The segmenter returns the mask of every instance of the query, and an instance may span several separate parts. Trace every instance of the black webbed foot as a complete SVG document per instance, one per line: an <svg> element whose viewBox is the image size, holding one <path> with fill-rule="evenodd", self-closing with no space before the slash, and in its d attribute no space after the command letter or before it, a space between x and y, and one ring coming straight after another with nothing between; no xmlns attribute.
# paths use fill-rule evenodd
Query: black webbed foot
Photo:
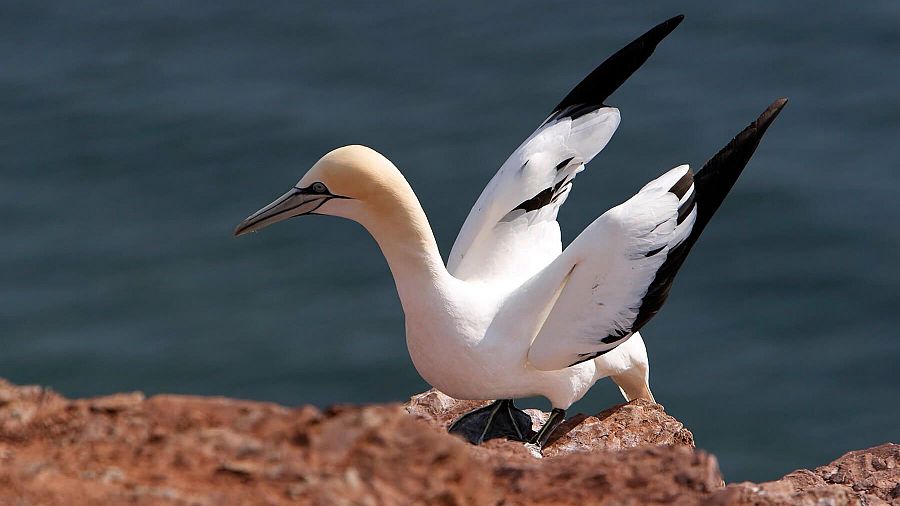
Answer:
<svg viewBox="0 0 900 506"><path fill-rule="evenodd" d="M530 441L536 434L532 429L532 420L528 414L514 406L511 399L501 399L487 406L472 411L464 415L451 424L448 432L461 436L472 444L478 445L485 441L496 438L505 438L516 441L525 442Z"/></svg>
<svg viewBox="0 0 900 506"><path fill-rule="evenodd" d="M549 440L556 428L565 421L565 417L566 413L564 409L553 408L549 417L540 429L528 442L531 445L535 445L538 450L542 450Z"/></svg>

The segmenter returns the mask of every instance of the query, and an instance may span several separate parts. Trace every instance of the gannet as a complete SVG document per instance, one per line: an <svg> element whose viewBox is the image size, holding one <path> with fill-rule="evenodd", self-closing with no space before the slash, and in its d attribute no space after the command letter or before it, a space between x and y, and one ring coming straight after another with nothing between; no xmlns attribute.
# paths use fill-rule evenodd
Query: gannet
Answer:
<svg viewBox="0 0 900 506"><path fill-rule="evenodd" d="M636 70L684 17L678 16L661 23L610 57L575 87L500 168L476 202L460 232L445 266L426 216L411 186L393 163L375 150L361 145L344 146L327 153L285 194L245 219L234 231L235 237L296 216L329 215L357 221L372 235L388 262L404 312L407 348L416 369L430 385L454 398L495 401L460 418L449 429L475 444L496 437L505 437L543 448L569 408L600 378L611 376L627 398L653 398L649 388L647 353L638 330L659 311L686 256L751 157L765 131L787 101L779 98L696 173L687 165L679 165L644 186L632 198L602 214L563 250L557 212L569 195L574 177L603 149L620 123L620 111L604 102ZM513 399L543 395L553 405L549 419L535 432L528 414L513 405Z"/></svg>

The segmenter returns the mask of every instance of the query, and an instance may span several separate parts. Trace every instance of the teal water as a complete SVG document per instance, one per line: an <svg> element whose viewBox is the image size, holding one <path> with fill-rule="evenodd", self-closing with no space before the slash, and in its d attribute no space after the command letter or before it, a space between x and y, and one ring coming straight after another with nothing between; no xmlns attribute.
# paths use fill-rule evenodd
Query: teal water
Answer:
<svg viewBox="0 0 900 506"><path fill-rule="evenodd" d="M700 1L640 9L627 3L425 3L185 2L84 2L6 1L0 21L0 341L0 375L17 383L42 383L72 397L128 390L226 395L296 404L401 400L425 388L406 355L401 311L385 261L360 226L332 218L296 220L238 240L230 237L234 224L290 187L321 154L338 145L363 142L385 153L404 171L426 208L445 256L473 201L502 161L577 81L604 58L654 24L681 11L687 18L650 60L609 102L623 110L622 128L580 179L560 216L567 241L603 211L629 197L648 180L679 163L701 164L777 96L792 99L683 269L665 309L644 331L651 359L652 389L665 408L692 429L699 446L716 453L728 481L770 479L796 468L820 465L849 450L900 439L900 261L900 64L900 4L888 0L857 3L823 1L728 4ZM611 381L600 382L575 409L593 413L621 400Z"/></svg>

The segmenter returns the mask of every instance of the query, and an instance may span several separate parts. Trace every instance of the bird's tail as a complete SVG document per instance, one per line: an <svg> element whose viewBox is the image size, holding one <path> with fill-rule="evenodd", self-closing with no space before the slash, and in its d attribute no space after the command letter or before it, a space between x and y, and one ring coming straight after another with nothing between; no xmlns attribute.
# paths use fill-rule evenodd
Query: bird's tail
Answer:
<svg viewBox="0 0 900 506"><path fill-rule="evenodd" d="M704 229L731 189L754 153L767 129L788 101L784 97L773 102L759 117L736 136L714 156L704 164L700 171L695 174L693 179L696 208L696 220L689 236L680 244L669 252L664 263L659 269L644 298L638 315L631 329L638 330L658 312L667 298L676 274Z"/></svg>

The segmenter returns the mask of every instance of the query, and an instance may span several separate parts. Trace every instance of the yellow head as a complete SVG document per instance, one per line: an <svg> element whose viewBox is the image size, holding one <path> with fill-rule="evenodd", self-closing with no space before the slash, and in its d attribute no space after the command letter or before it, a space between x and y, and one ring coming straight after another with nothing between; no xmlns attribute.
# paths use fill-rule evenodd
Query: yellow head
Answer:
<svg viewBox="0 0 900 506"><path fill-rule="evenodd" d="M389 160L371 148L358 145L350 145L333 150L321 158L300 180L292 189L268 205L251 215L238 225L234 232L235 236L259 230L271 224L296 216L315 214L339 216L354 220L366 225L369 217L384 214L390 209L409 200L412 191L405 179Z"/></svg>

